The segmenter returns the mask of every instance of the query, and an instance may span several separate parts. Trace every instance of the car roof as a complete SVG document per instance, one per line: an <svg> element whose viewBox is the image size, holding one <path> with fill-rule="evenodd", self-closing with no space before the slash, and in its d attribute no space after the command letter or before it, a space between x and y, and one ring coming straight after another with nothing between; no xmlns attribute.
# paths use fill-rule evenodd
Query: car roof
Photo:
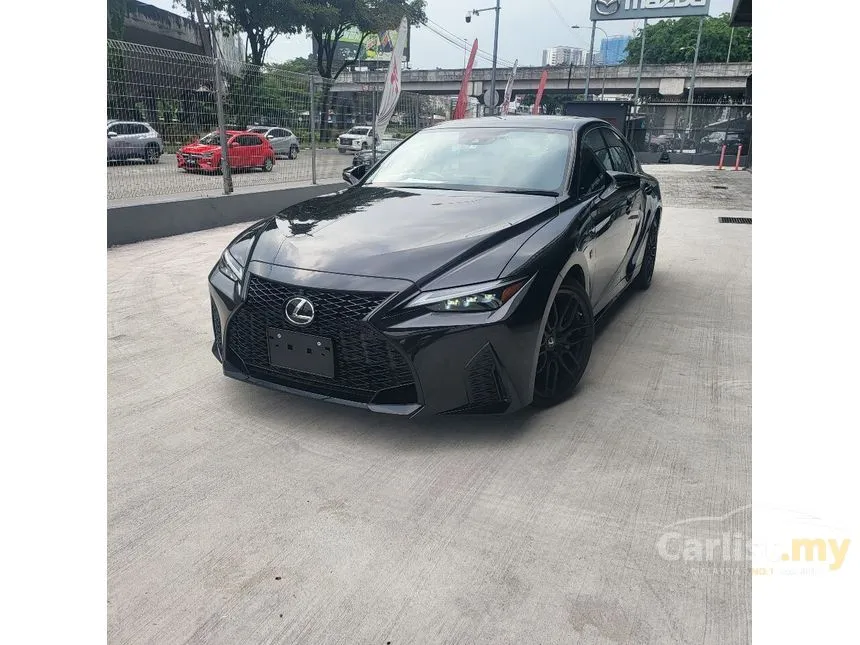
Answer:
<svg viewBox="0 0 860 645"><path fill-rule="evenodd" d="M510 115L508 116L496 116L477 118L450 120L432 126L427 129L442 129L468 127L475 128L507 127L521 129L553 129L577 131L592 123L606 123L599 119L588 117L560 116L546 115Z"/></svg>

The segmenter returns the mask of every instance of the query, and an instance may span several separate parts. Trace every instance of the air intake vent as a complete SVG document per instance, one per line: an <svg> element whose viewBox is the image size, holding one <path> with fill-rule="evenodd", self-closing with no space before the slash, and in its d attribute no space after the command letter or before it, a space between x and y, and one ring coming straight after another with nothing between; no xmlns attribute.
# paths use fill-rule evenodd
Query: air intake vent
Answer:
<svg viewBox="0 0 860 645"><path fill-rule="evenodd" d="M719 223L730 224L752 224L752 218L736 217L719 217Z"/></svg>

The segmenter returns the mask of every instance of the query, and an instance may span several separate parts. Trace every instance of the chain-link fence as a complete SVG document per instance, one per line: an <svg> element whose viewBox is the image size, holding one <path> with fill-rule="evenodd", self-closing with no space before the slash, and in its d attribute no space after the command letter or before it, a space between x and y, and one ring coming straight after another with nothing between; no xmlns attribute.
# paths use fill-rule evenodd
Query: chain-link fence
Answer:
<svg viewBox="0 0 860 645"><path fill-rule="evenodd" d="M628 125L628 137L637 152L663 152L701 154L720 154L725 144L727 155L735 155L741 145L743 154L750 150L752 127L752 104L720 99L705 101L698 99L692 105L675 101L649 101L641 104Z"/></svg>
<svg viewBox="0 0 860 645"><path fill-rule="evenodd" d="M216 87L216 62L214 58L117 41L108 41L107 115L108 201L148 197L177 196L184 194L223 194L223 180L218 169L221 150L217 135L217 99L220 94L228 131L254 131L269 141L274 163L268 164L265 144L253 146L253 138L229 135L228 155L234 188L258 185L275 185L340 178L343 169L351 165L352 155L373 145L373 117L384 86L367 83L358 91L341 91L335 82L287 71L276 65L257 66L219 59L221 87ZM433 123L435 103L432 98L403 92L384 137L403 137Z"/></svg>

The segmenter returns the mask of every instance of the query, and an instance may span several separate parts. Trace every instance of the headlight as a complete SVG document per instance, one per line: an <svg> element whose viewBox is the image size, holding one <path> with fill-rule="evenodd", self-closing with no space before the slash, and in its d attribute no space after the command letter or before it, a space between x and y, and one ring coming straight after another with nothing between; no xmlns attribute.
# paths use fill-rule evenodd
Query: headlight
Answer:
<svg viewBox="0 0 860 645"><path fill-rule="evenodd" d="M212 152L208 153L204 153L202 156L202 158L207 159L211 159L214 157L214 153L210 153Z"/></svg>
<svg viewBox="0 0 860 645"><path fill-rule="evenodd" d="M251 246L253 242L253 237L240 240L228 247L223 253L218 264L218 269L227 277L237 282L241 281Z"/></svg>
<svg viewBox="0 0 860 645"><path fill-rule="evenodd" d="M426 292L419 295L408 303L408 307L422 306L433 311L452 312L471 312L492 311L500 308L518 293L528 280L507 281L470 285L458 288Z"/></svg>

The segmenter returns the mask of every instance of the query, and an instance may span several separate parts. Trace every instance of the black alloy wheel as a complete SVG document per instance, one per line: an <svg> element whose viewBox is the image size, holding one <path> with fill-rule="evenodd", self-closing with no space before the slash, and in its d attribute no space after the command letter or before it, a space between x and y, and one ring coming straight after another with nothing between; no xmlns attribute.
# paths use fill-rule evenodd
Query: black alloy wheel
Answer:
<svg viewBox="0 0 860 645"><path fill-rule="evenodd" d="M267 157L264 161L262 168L263 172L269 172L273 169L274 163L274 162L273 158L269 157Z"/></svg>
<svg viewBox="0 0 860 645"><path fill-rule="evenodd" d="M594 340L594 325L593 312L588 295L579 283L562 285L554 298L543 332L539 352L535 380L533 405L541 408L553 406L567 399L572 393L584 373L589 360Z"/></svg>
<svg viewBox="0 0 860 645"><path fill-rule="evenodd" d="M655 266L658 241L659 224L659 220L655 219L651 226L646 243L643 259L642 266L639 273L633 283L634 288L641 290L646 290L650 287L652 280Z"/></svg>
<svg viewBox="0 0 860 645"><path fill-rule="evenodd" d="M289 149L287 158L290 160L293 160L297 158L298 154L298 147L294 145L291 145Z"/></svg>
<svg viewBox="0 0 860 645"><path fill-rule="evenodd" d="M157 146L150 144L145 149L145 155L144 159L147 164L153 164L158 163L159 159L159 154Z"/></svg>

